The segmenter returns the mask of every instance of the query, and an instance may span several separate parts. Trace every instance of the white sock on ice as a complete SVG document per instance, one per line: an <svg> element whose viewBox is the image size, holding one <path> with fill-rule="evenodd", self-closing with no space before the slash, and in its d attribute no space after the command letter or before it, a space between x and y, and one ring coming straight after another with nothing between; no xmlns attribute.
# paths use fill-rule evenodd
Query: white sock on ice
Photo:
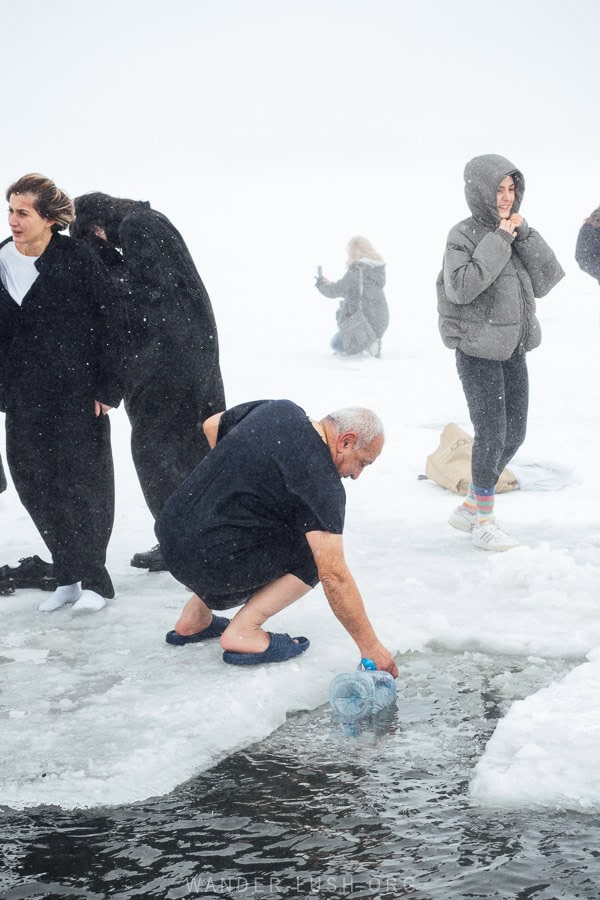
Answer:
<svg viewBox="0 0 600 900"><path fill-rule="evenodd" d="M68 603L72 603L78 600L80 593L79 582L68 585L61 585L56 588L54 592L39 605L38 610L50 612L60 608Z"/></svg>
<svg viewBox="0 0 600 900"><path fill-rule="evenodd" d="M97 611L103 608L106 604L106 599L95 591L88 589L81 591L81 595L73 607L73 612L86 611Z"/></svg>

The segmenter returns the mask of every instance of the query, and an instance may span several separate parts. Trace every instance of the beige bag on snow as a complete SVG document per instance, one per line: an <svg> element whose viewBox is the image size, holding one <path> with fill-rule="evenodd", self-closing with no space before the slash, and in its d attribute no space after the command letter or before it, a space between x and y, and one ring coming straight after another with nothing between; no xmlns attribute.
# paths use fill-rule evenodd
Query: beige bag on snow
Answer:
<svg viewBox="0 0 600 900"><path fill-rule="evenodd" d="M471 479L471 462L473 438L459 426L454 423L449 423L444 428L441 435L439 447L427 457L426 472L427 477L443 487L463 496L467 494L469 483ZM519 485L515 477L509 469L505 468L500 477L496 486L496 492L500 493L518 489Z"/></svg>

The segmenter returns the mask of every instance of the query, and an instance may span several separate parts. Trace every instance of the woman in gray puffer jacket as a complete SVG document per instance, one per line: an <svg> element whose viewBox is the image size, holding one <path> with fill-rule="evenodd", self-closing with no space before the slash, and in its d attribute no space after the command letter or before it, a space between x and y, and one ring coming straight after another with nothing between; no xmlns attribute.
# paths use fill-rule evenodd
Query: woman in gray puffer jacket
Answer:
<svg viewBox="0 0 600 900"><path fill-rule="evenodd" d="M365 349L378 358L381 351L381 339L389 324L389 312L383 288L386 282L385 262L367 238L355 235L347 244L348 268L346 273L337 283L321 276L317 279L316 287L324 296L332 298L343 298L336 312L338 331L331 340L331 347L335 352L352 354ZM372 329L370 340L365 336L363 348L350 350L345 348L343 335L344 325L361 307L367 321Z"/></svg>
<svg viewBox="0 0 600 900"><path fill-rule="evenodd" d="M451 513L449 525L472 534L473 544L483 549L501 551L519 544L498 526L493 517L496 480L525 438L528 406L528 379L525 353L541 344L541 331L535 312L535 298L545 296L565 274L555 256L543 239L519 213L525 185L522 173L507 159L495 154L474 157L465 167L465 195L472 215L455 226L449 233L442 269L437 281L439 327L445 345L455 350L457 366L475 433L472 457L472 480L465 502Z"/></svg>

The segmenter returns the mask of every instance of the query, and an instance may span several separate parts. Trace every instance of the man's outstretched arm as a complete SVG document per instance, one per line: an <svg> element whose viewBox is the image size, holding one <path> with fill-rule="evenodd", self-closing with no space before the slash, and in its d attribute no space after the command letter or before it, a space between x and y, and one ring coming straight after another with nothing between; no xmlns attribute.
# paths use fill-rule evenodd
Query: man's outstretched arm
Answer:
<svg viewBox="0 0 600 900"><path fill-rule="evenodd" d="M398 668L392 655L378 639L367 615L362 598L355 581L345 561L342 535L327 532L313 531L305 534L314 557L320 580L329 603L334 614L356 643L362 657L367 657L373 660L379 669L390 672L395 678L398 674Z"/></svg>

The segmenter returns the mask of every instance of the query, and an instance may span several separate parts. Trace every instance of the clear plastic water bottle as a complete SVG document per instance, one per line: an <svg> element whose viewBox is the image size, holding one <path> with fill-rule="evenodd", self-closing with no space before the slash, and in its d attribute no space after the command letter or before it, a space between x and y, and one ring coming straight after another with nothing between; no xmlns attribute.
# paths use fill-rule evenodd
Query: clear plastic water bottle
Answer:
<svg viewBox="0 0 600 900"><path fill-rule="evenodd" d="M341 674L335 677L330 685L329 698L331 708L337 718L344 722L357 722L365 719L377 713L395 701L396 693L395 680L392 675L384 671L377 670L374 661L363 657L357 671Z"/></svg>

